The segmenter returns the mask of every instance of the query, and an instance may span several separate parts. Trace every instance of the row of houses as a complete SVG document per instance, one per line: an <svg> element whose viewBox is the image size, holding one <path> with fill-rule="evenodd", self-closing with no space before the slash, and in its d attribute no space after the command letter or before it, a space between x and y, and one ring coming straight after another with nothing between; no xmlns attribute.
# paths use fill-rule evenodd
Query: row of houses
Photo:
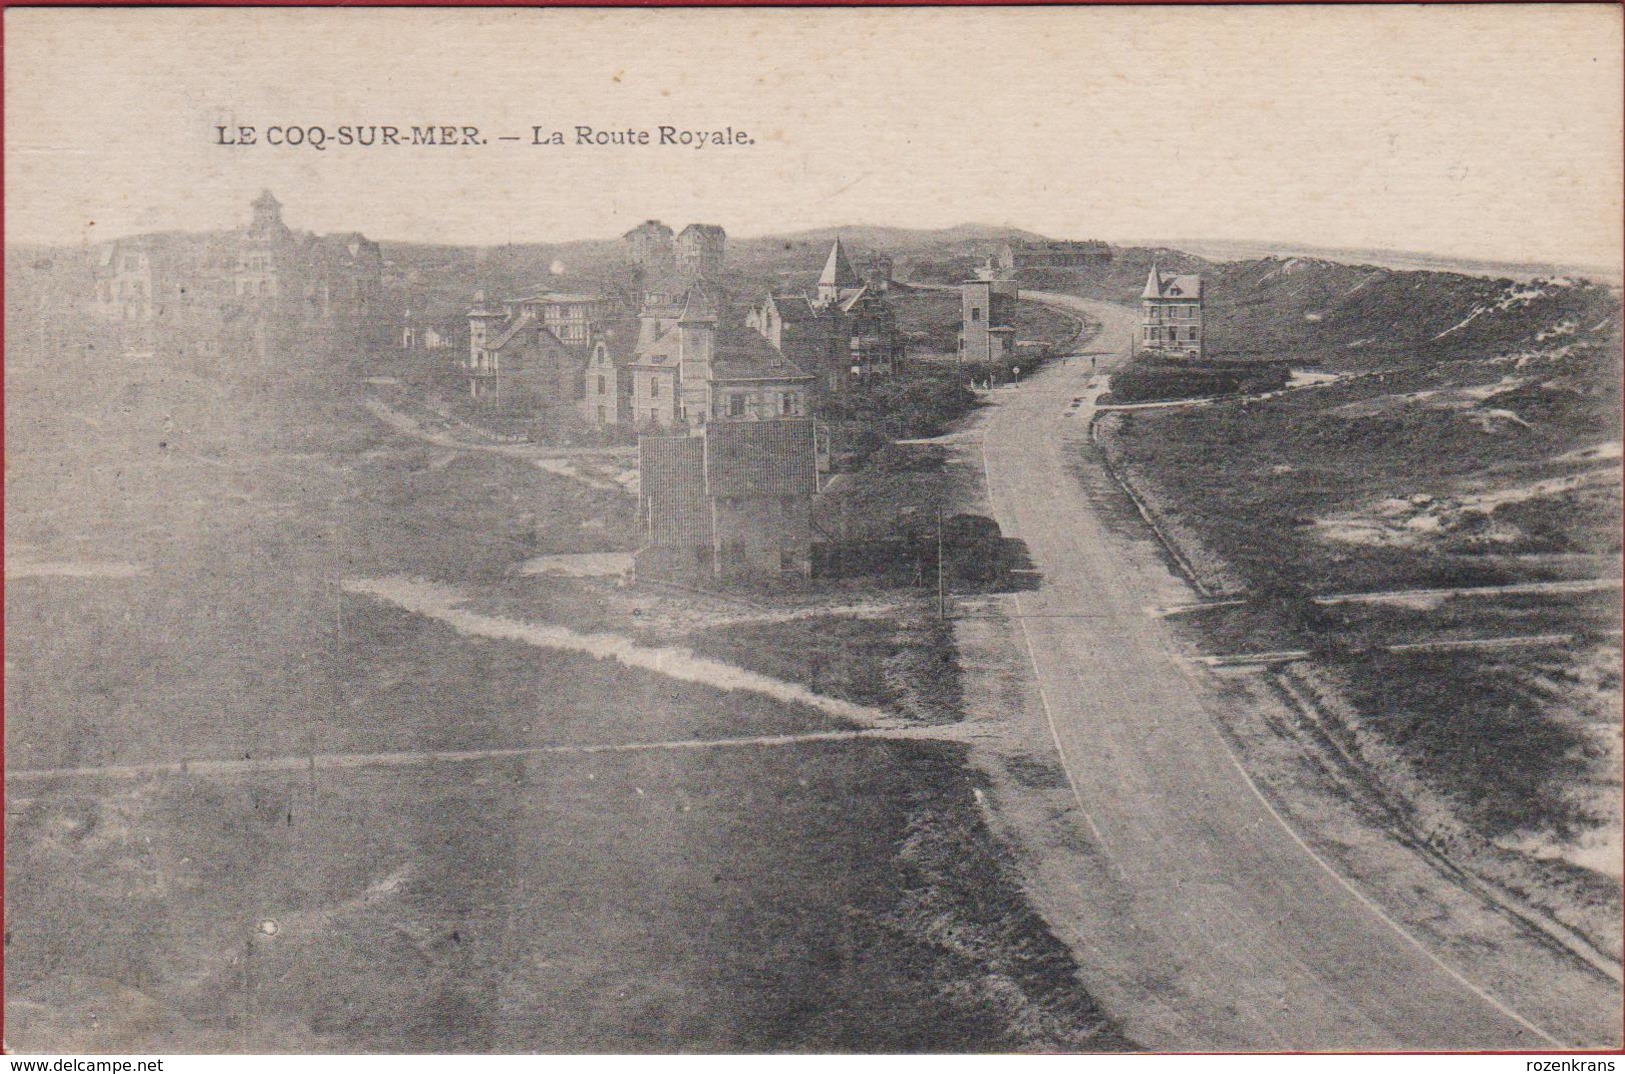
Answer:
<svg viewBox="0 0 1625 1074"><path fill-rule="evenodd" d="M1007 273L1026 268L1078 268L1109 263L1113 259L1109 244L1096 240L1030 240L1002 243L992 257L999 269Z"/></svg>
<svg viewBox="0 0 1625 1074"><path fill-rule="evenodd" d="M817 396L847 392L866 382L895 375L904 367L904 341L894 312L881 289L859 276L839 239L834 243L812 293L769 292L747 306L737 306L723 285L726 233L712 225L690 225L669 272L657 274L644 269L634 304L600 293L545 292L493 303L482 292L468 313L468 349L460 367L469 398L523 408L542 421L577 419L591 426L661 429L700 424L715 417L774 414L781 417L808 415ZM626 235L630 254L640 267L665 264L659 240L671 230L651 220Z"/></svg>
<svg viewBox="0 0 1625 1074"><path fill-rule="evenodd" d="M677 234L658 221L646 221L623 236L627 258L637 268L638 288L631 303L608 294L548 292L497 302L478 294L468 316L468 348L459 370L471 400L520 408L540 421L636 429L639 437L641 573L729 578L809 574L811 567L811 507L828 454L813 417L818 400L903 371L905 359L902 333L884 292L890 283L890 262L871 259L868 278L859 275L840 240L834 242L811 292L770 291L751 303L736 302L726 287L726 233L716 225L692 225Z"/></svg>

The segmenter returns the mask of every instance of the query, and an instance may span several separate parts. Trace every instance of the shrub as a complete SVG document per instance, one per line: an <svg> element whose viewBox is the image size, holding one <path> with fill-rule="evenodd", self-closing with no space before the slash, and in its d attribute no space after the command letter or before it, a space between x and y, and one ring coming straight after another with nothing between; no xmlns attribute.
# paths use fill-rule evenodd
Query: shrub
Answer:
<svg viewBox="0 0 1625 1074"><path fill-rule="evenodd" d="M1177 362L1142 358L1111 378L1112 401L1116 403L1132 403L1266 392L1282 388L1290 377L1290 369L1285 362Z"/></svg>

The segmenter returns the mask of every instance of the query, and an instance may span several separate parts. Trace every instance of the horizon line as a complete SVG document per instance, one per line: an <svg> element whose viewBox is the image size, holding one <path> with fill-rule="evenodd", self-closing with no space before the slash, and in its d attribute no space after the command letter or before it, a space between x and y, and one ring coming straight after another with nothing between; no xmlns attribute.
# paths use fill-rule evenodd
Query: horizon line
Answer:
<svg viewBox="0 0 1625 1074"><path fill-rule="evenodd" d="M1344 257L1380 258L1435 262L1459 272L1467 268L1517 270L1526 276L1530 270L1554 270L1601 277L1615 284L1625 278L1625 257L1611 264L1581 260L1565 261L1544 257L1512 258L1505 255L1461 254L1380 246L1338 246L1298 240L1204 237L1161 238L1092 236L1083 238L1057 237L1028 226L1010 223L995 224L971 220L937 227L927 227L866 222L810 226L792 230L728 234L729 240L745 242L792 238L822 232L864 231L876 229L930 235L967 230L1020 232L1053 242L1103 242L1118 249L1165 249L1221 263L1260 259L1270 256L1291 256L1335 260ZM511 240L502 242L470 242L366 237L379 245L457 247L473 250L491 250L521 246L544 247L620 243L624 234L593 238ZM59 249L89 247L155 235L205 235L240 230L242 225L220 228L156 228L89 240L87 235L76 241L5 240L3 248L41 247ZM1200 252L1196 247L1252 247L1248 252ZM1427 271L1427 265L1395 266L1371 262L1379 267ZM342 234L355 228L328 232L294 228L317 234Z"/></svg>

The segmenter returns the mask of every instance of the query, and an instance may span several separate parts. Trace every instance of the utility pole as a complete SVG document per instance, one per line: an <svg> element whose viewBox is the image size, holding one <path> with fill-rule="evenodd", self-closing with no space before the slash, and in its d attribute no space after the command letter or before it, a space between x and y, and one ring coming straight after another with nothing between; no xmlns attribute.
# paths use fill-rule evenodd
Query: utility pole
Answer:
<svg viewBox="0 0 1625 1074"><path fill-rule="evenodd" d="M945 619L945 597L944 564L943 553L944 549L942 509L939 505L937 512L937 550L938 568L937 572L938 608L939 620Z"/></svg>

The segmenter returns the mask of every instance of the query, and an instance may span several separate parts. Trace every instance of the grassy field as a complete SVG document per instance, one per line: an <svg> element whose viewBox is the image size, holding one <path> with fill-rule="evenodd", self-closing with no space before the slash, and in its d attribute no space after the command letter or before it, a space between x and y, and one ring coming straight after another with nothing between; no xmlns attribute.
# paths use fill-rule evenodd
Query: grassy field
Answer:
<svg viewBox="0 0 1625 1074"><path fill-rule="evenodd" d="M842 724L810 708L507 641L483 640L339 590L342 579L396 573L458 584L475 602L584 630L627 629L628 592L510 576L509 567L538 552L621 549L629 500L490 454L442 449L394 437L362 410L343 377L172 378L159 369L89 379L81 396L62 396L55 375L24 362L8 368L8 571L34 566L7 586L7 1035L12 1049L83 1051L1001 1051L1127 1048L1078 983L1076 965L1023 900L973 798L974 777L953 745L867 741L769 747L415 761L397 766L121 779L16 774L43 767L654 742L829 730ZM818 643L831 659L769 668L924 719L953 718L953 675L925 674L952 646L905 621L819 623ZM770 637L788 657L807 635L756 627L706 632L693 638L748 663Z"/></svg>
<svg viewBox="0 0 1625 1074"><path fill-rule="evenodd" d="M222 781L192 778L14 789L8 956L9 1043L24 1050L323 1050L408 1051L1065 1050L1117 1044L1077 983L1070 959L1027 909L991 851L955 756L939 747L871 745L472 762L396 770Z"/></svg>

